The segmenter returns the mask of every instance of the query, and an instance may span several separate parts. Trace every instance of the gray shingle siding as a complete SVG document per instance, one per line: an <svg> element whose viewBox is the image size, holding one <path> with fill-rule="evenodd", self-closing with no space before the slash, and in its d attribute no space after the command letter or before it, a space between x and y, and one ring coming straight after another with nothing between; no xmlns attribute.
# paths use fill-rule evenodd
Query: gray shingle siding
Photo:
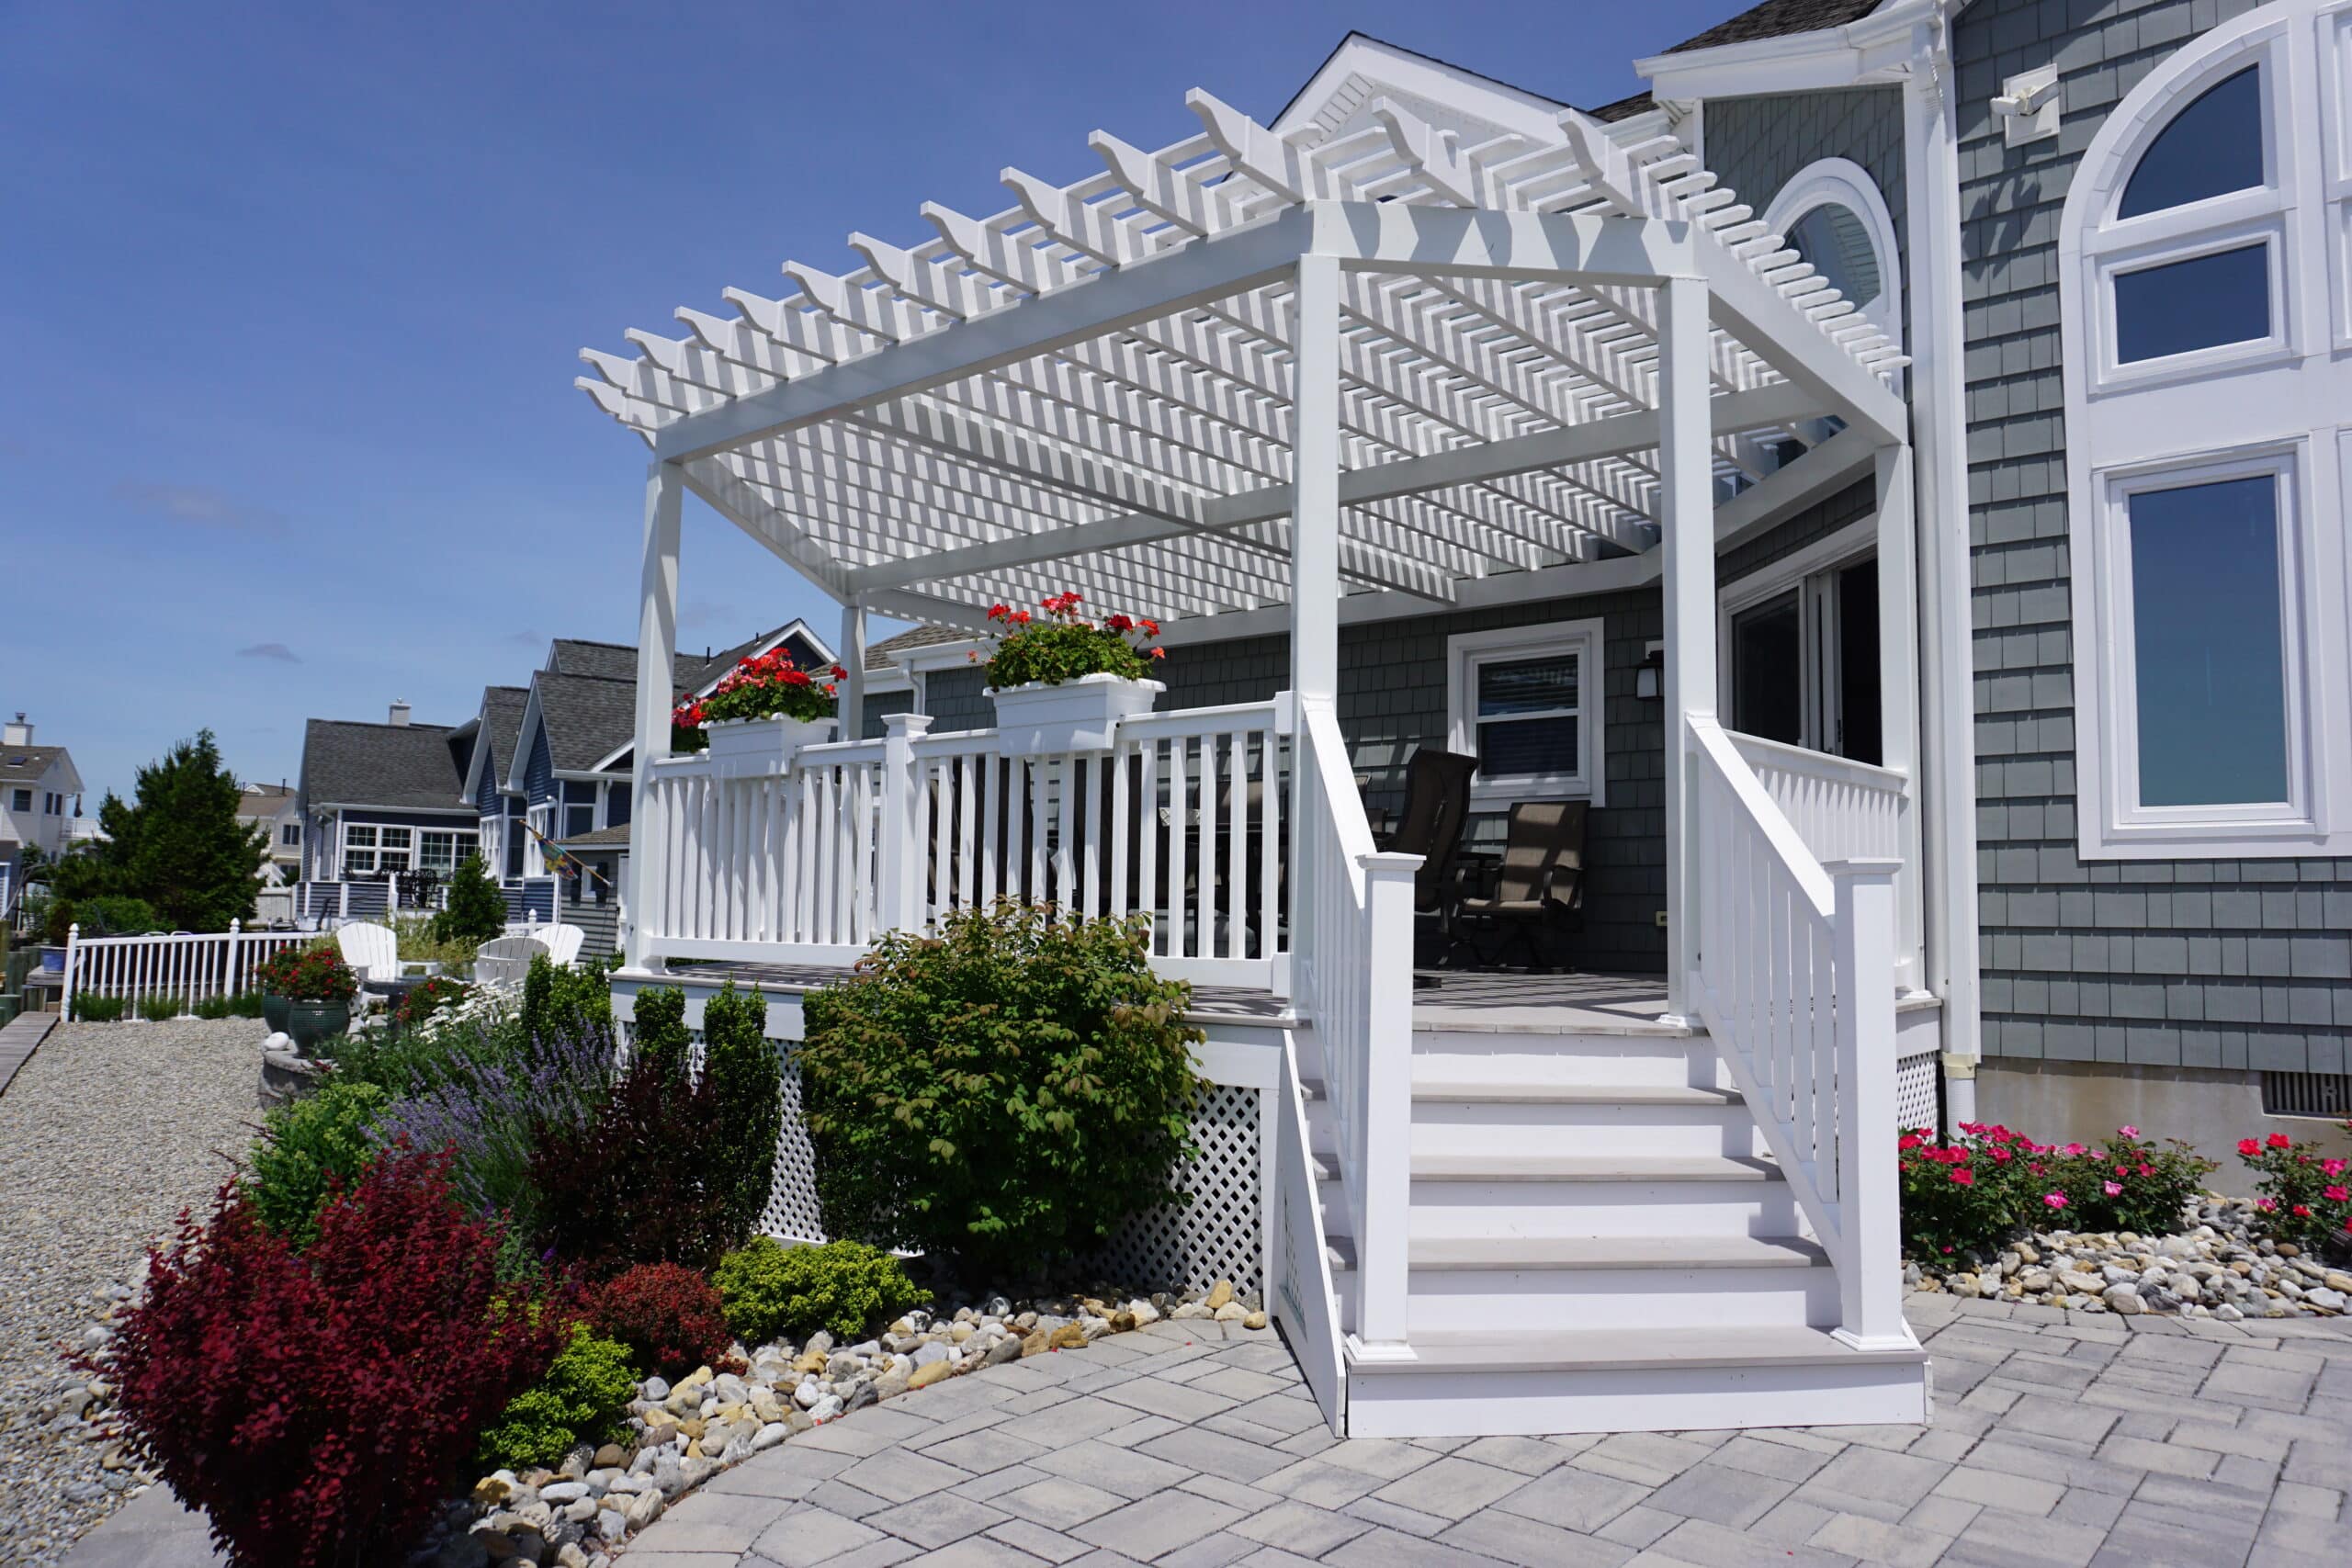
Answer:
<svg viewBox="0 0 2352 1568"><path fill-rule="evenodd" d="M2165 1066L2342 1072L2352 1018L2352 862L2283 860L2083 863L2077 856L2070 578L2055 250L2059 217L2081 154L2119 100L2184 42L2251 7L2250 0L2159 0L2154 4L1983 0L1961 13L1954 38L1962 144L1975 647L1977 793L1986 1051L1991 1055ZM2054 61L2061 70L2064 118L2057 140L2007 150L1986 104L2008 75Z"/></svg>
<svg viewBox="0 0 2352 1568"><path fill-rule="evenodd" d="M1813 163L1829 157L1846 157L1870 173L1893 215L1899 248L1907 248L1904 164L1904 115L1900 87L1875 87L1707 100L1703 109L1703 139L1708 166L1760 217L1790 178Z"/></svg>
<svg viewBox="0 0 2352 1568"><path fill-rule="evenodd" d="M550 750L544 725L534 729L531 748L525 773L526 798L532 805L547 804L555 800L558 795Z"/></svg>

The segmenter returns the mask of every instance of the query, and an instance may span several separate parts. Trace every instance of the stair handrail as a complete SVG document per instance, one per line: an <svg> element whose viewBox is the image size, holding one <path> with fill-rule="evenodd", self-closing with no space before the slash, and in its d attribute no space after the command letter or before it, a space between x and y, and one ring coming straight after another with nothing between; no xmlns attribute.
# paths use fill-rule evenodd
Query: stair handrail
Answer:
<svg viewBox="0 0 2352 1568"><path fill-rule="evenodd" d="M1902 863L1888 856L1817 861L1729 736L1709 715L1687 718L1702 886L1694 995L1711 1036L1783 1174L1837 1269L1842 1295L1838 1337L1864 1348L1896 1348L1915 1343L1902 1319L1895 1155L1894 876Z"/></svg>
<svg viewBox="0 0 2352 1568"><path fill-rule="evenodd" d="M1325 1084L1332 1110L1340 1189L1356 1250L1359 1294L1351 1349L1359 1359L1406 1357L1411 1113L1412 882L1421 856L1376 851L1335 712L1328 703L1300 702L1295 822L1300 892L1294 901L1294 985L1321 1048Z"/></svg>

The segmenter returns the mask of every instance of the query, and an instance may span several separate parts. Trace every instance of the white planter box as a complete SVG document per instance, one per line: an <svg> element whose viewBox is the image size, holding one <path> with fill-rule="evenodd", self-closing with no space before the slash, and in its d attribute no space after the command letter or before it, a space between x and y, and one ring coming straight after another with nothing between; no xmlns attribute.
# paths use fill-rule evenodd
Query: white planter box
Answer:
<svg viewBox="0 0 2352 1568"><path fill-rule="evenodd" d="M768 718L723 721L707 724L708 753L714 764L724 770L757 768L771 765L789 769L801 748L831 740L837 720L831 717L805 721L774 716Z"/></svg>
<svg viewBox="0 0 2352 1568"><path fill-rule="evenodd" d="M995 705L1002 750L1006 755L1025 756L1106 752L1112 750L1114 732L1121 718L1149 712L1165 684L1153 680L1134 681L1105 674L1091 674L1058 685L1033 682L1009 689L987 691Z"/></svg>

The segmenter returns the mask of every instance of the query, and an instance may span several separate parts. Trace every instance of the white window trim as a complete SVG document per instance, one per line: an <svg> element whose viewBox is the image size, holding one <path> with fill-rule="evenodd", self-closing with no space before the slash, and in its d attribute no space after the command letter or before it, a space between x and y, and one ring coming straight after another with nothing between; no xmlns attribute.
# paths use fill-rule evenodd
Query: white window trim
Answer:
<svg viewBox="0 0 2352 1568"><path fill-rule="evenodd" d="M2098 738L2084 752L2078 782L2086 798L2102 803L2096 825L2100 841L2119 853L2139 846L2150 853L2210 852L2284 844L2277 852L2299 852L2326 837L2313 742L2309 626L2315 575L2312 569L2308 452L2300 441L2115 468L2100 475L2096 530L2085 565L2095 604L2095 704L2082 730ZM2129 500L2137 493L2258 475L2274 476L2279 491L2278 570L2289 800L2282 803L2153 807L2139 805L2136 670L2129 652L2134 644L2129 536Z"/></svg>
<svg viewBox="0 0 2352 1568"><path fill-rule="evenodd" d="M2087 861L2289 858L2352 854L2352 725L2342 715L2352 675L2352 563L2336 521L2352 483L2352 361L2330 352L2347 343L2346 219L2352 207L2352 138L2343 134L2352 81L2352 0L2275 0L2186 44L2127 95L2086 149L2060 221L2058 265L2070 537L2078 853ZM2282 639L2286 643L2290 803L2273 808L2139 808L2136 797L2137 742L2123 553L2115 547L2119 498L2142 488L2263 468L2283 471ZM2219 248L2258 232L2271 236L2273 336L2122 367L2113 361L2112 273L2120 268ZM2139 159L2176 113L2218 81L2257 62L2263 70L2266 186L2127 220L2111 218Z"/></svg>
<svg viewBox="0 0 2352 1568"><path fill-rule="evenodd" d="M1900 341L1904 331L1901 258L1893 215L1872 176L1859 163L1833 156L1808 164L1784 184L1767 208L1763 221L1770 230L1782 236L1806 214L1826 204L1845 207L1859 218L1871 243L1881 277L1880 294L1861 310L1862 316Z"/></svg>
<svg viewBox="0 0 2352 1568"><path fill-rule="evenodd" d="M1471 793L1472 804L1492 806L1522 800L1586 799L1596 808L1605 805L1606 680L1604 623L1599 618L1524 626L1450 636L1447 641L1448 746L1454 752L1475 755L1476 672L1487 659L1526 659L1548 652L1573 651L1578 656L1577 729L1579 765L1573 774L1513 775L1498 779L1474 776Z"/></svg>

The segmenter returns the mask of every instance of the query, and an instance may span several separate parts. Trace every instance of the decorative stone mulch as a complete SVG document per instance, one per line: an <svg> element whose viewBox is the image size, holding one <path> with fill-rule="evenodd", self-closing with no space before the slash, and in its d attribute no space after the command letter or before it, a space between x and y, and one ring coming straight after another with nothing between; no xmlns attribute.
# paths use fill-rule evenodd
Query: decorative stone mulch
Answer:
<svg viewBox="0 0 2352 1568"><path fill-rule="evenodd" d="M659 1517L670 1503L730 1466L816 1427L986 1366L1074 1348L1163 1320L1209 1320L1262 1331L1269 1322L1260 1303L1222 1280L1207 1291L1143 1295L1111 1291L1014 1303L999 1296L942 1314L913 1311L874 1338L842 1347L822 1331L800 1345L783 1340L737 1354L748 1365L741 1375L701 1369L673 1385L659 1378L646 1379L629 1407L626 1440L575 1450L556 1470L498 1471L480 1480L468 1498L453 1499L418 1558L439 1568L520 1568L532 1564L604 1568L616 1548ZM155 1479L125 1460L105 1380L80 1381L69 1402L77 1437L106 1449L105 1462L130 1495ZM94 1299L99 1309L79 1347L103 1355L115 1314L134 1296L127 1286L112 1286Z"/></svg>
<svg viewBox="0 0 2352 1568"><path fill-rule="evenodd" d="M1915 1291L2126 1314L2155 1313L2232 1321L2252 1318L2343 1314L2352 1302L2352 1272L2306 1255L2294 1244L2258 1239L2253 1234L2254 1200L2208 1196L2183 1213L2187 1229L2170 1235L2038 1230L1993 1257L1946 1271L1927 1271L1916 1263L1906 1268L1906 1279Z"/></svg>

